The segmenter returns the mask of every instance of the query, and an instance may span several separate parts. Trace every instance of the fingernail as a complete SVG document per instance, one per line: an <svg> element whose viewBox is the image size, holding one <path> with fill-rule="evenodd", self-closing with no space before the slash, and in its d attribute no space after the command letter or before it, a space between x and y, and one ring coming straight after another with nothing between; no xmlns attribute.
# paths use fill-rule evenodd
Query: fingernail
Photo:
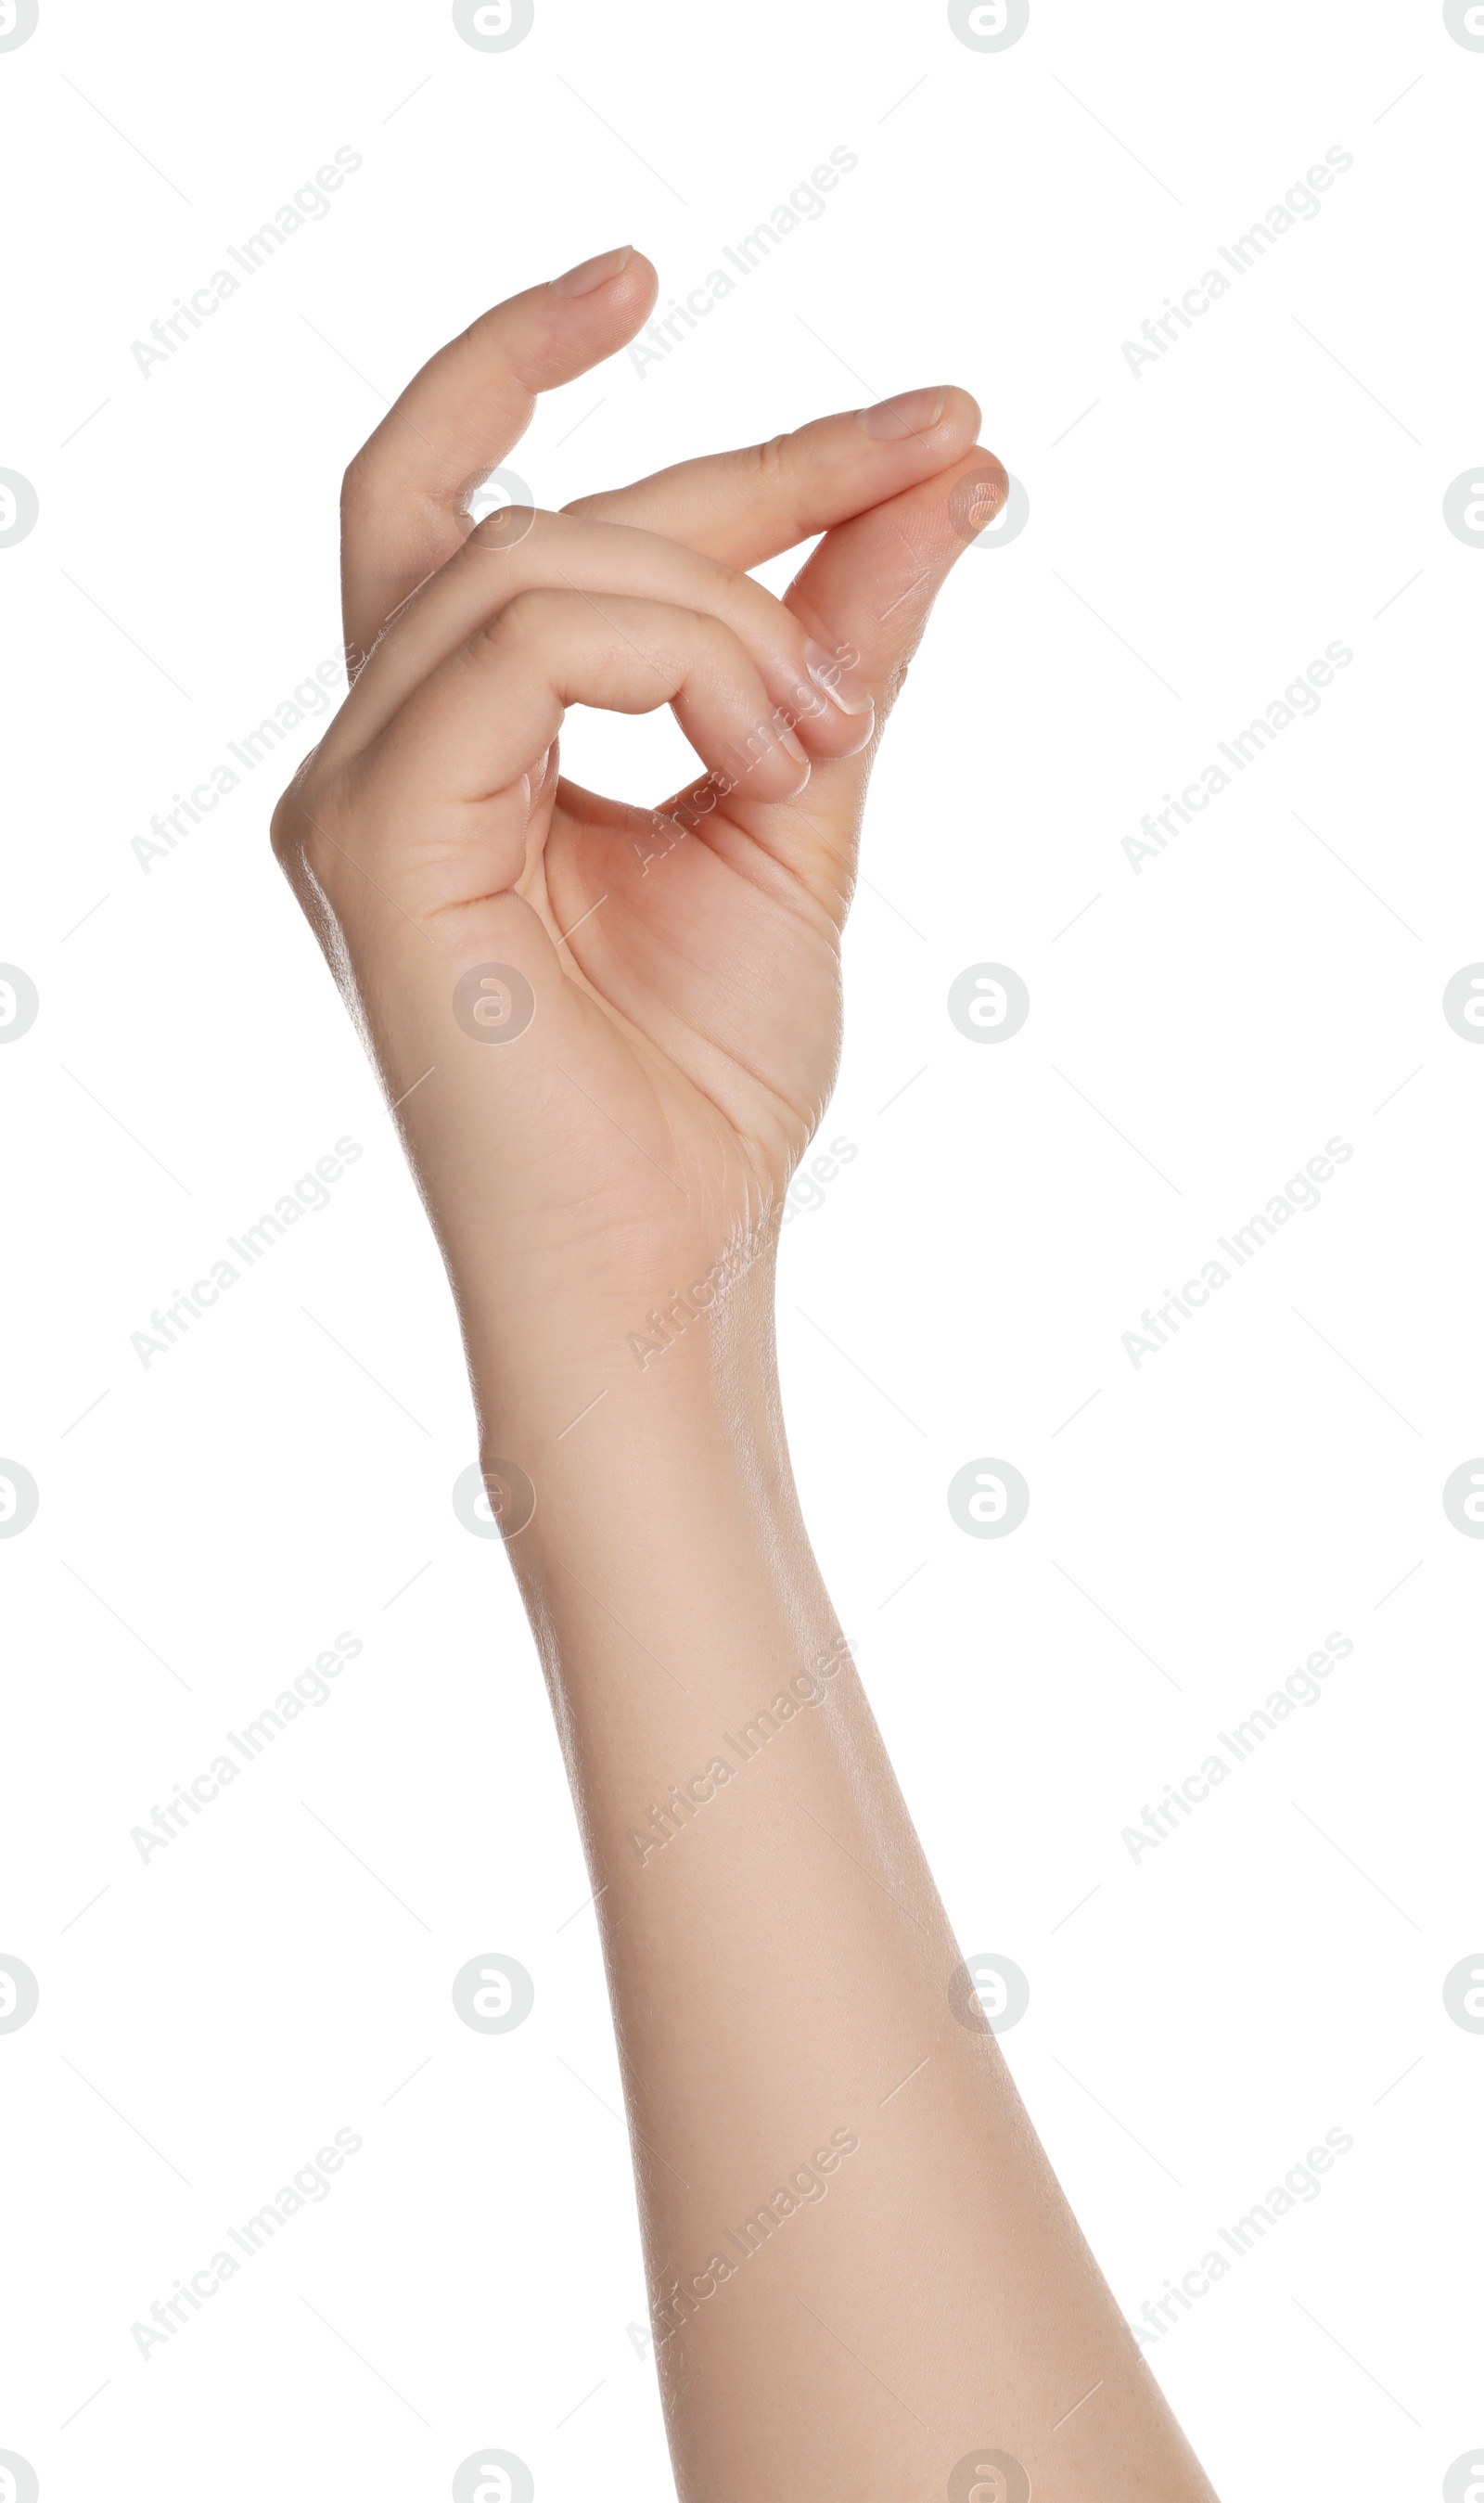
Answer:
<svg viewBox="0 0 1484 2503"><path fill-rule="evenodd" d="M621 272L630 258L633 246L624 246L587 259L549 283L553 292L568 296L579 296L593 291Z"/></svg>
<svg viewBox="0 0 1484 2503"><path fill-rule="evenodd" d="M860 681L852 675L826 648L811 639L804 645L804 659L809 677L845 715L858 716L870 711L873 706L873 699Z"/></svg>
<svg viewBox="0 0 1484 2503"><path fill-rule="evenodd" d="M778 728L777 735L779 743L795 762L806 766L810 764L808 752L793 731L786 728Z"/></svg>
<svg viewBox="0 0 1484 2503"><path fill-rule="evenodd" d="M925 388L902 394L857 412L857 421L868 435L878 438L901 438L928 431L936 424L942 413L947 394L944 389Z"/></svg>

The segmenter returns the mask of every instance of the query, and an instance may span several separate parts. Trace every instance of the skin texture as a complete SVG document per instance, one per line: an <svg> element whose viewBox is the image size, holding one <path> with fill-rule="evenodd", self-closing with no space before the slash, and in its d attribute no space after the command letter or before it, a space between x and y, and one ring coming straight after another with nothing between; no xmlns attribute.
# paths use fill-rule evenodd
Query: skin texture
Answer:
<svg viewBox="0 0 1484 2503"><path fill-rule="evenodd" d="M799 1517L779 1405L772 1330L773 1263L785 1189L830 1095L840 1042L839 950L873 751L944 574L1006 494L968 394L945 386L543 513L471 526L463 501L528 424L536 395L615 352L649 316L657 279L641 255L619 253L499 306L428 362L349 468L342 500L349 700L278 806L273 841L380 1071L447 1263L464 1332L485 1466L550 1688L597 1899L627 2105L666 2418L682 2503L1213 2503L1211 2490L1141 2359L1069 2212L974 1997ZM570 703L639 712L671 703L703 771L659 812L584 792L558 775L556 737ZM820 540L781 603L745 570L813 536Z"/></svg>

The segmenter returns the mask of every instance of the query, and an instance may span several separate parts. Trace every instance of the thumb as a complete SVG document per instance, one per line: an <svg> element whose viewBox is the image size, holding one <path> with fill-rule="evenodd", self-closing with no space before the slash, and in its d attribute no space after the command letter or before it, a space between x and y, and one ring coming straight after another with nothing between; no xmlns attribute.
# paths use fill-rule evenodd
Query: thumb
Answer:
<svg viewBox="0 0 1484 2503"><path fill-rule="evenodd" d="M878 727L894 701L940 587L956 561L1001 509L1008 493L1008 475L996 457L977 446L940 473L858 515L826 533L790 588L785 603L869 691L875 700ZM860 758L838 761L867 771L870 749Z"/></svg>
<svg viewBox="0 0 1484 2503"><path fill-rule="evenodd" d="M785 601L814 638L834 655L845 679L841 698L869 693L876 707L873 737L858 755L816 761L806 789L788 803L748 803L739 813L750 831L809 871L818 897L842 920L853 882L854 859L865 792L883 723L900 689L939 589L956 561L1002 507L1008 494L1008 473L994 455L976 447L943 471L845 522L826 534L792 585Z"/></svg>

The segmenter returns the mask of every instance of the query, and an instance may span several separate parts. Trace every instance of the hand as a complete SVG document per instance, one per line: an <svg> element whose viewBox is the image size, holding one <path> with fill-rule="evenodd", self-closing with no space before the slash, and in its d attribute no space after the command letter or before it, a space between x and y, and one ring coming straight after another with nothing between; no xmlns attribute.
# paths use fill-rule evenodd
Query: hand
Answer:
<svg viewBox="0 0 1484 2503"><path fill-rule="evenodd" d="M631 337L653 305L657 281L647 260L621 253L501 304L426 364L349 468L343 498L345 620L354 685L338 716L277 807L273 840L382 1073L449 1264L477 1374L498 1385L525 1366L619 1357L667 1292L770 1250L788 1182L828 1099L840 1042L839 935L849 905L863 795L877 738L947 567L1004 499L1004 470L973 443L979 412L965 392L926 390L863 412L828 417L769 444L685 464L557 513L507 511L475 528L466 499L529 424L536 391L569 381ZM596 796L557 777L556 734L572 702L639 713L668 703L707 771L659 812ZM781 603L744 570L820 531L821 541Z"/></svg>

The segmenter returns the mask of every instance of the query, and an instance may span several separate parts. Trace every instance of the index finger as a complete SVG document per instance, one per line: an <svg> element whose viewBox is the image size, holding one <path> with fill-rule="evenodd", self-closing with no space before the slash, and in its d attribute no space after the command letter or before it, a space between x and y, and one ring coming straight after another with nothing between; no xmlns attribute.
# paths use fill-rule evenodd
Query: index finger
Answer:
<svg viewBox="0 0 1484 2503"><path fill-rule="evenodd" d="M655 302L658 278L649 260L626 246L588 261L491 309L428 360L401 394L347 469L342 492L342 587L348 665L353 675L389 616L418 585L458 548L474 525L462 506L470 491L512 449L530 422L538 393L563 385L617 351L635 332Z"/></svg>

